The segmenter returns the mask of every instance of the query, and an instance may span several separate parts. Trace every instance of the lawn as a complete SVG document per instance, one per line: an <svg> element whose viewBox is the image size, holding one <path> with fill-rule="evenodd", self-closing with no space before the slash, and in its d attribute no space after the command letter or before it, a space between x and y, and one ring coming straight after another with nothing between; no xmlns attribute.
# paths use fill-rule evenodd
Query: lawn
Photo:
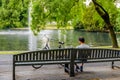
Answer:
<svg viewBox="0 0 120 80"><path fill-rule="evenodd" d="M0 51L0 54L18 54L23 52L27 52L25 51ZM95 48L102 48L111 49L115 49L120 50L120 48L112 48L112 46L101 46L97 47L92 47Z"/></svg>
<svg viewBox="0 0 120 80"><path fill-rule="evenodd" d="M0 51L0 54L18 54L23 52L25 51Z"/></svg>

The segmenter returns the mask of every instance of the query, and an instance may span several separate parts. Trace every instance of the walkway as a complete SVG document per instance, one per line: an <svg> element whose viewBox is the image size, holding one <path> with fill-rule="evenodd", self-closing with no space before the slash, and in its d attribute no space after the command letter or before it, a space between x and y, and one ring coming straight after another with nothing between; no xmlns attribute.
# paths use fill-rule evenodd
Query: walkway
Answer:
<svg viewBox="0 0 120 80"><path fill-rule="evenodd" d="M81 73L80 71L78 74L77 72L75 77L68 77L70 76L66 73L64 71L63 67L62 67L58 65L46 65L41 68L37 70L34 69L30 66L21 67L17 67L17 76L16 74L17 80L120 80L120 69L111 69L111 63L87 63L89 64L85 64L84 70L85 71ZM12 80L12 55L0 55L0 80ZM116 65L117 63L120 67L120 62L116 62Z"/></svg>

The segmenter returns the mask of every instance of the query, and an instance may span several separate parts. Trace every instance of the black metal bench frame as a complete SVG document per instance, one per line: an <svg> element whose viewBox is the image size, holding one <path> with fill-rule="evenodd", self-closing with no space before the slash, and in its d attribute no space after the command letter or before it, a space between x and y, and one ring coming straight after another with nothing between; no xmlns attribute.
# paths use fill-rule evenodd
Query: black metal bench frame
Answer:
<svg viewBox="0 0 120 80"><path fill-rule="evenodd" d="M66 48L64 49L57 49L43 50L27 52L19 54L17 54L13 55L13 80L15 80L15 67L18 66L25 66L40 65L44 65L61 64L65 64L65 65L64 69L66 70L64 71L69 73L70 77L74 77L75 76L74 69L74 64L81 63L86 63L103 62L112 62L112 68L114 68L115 67L114 62L115 61L120 61L120 50L108 49L92 48L86 49L70 48ZM68 66L69 63L69 68Z"/></svg>

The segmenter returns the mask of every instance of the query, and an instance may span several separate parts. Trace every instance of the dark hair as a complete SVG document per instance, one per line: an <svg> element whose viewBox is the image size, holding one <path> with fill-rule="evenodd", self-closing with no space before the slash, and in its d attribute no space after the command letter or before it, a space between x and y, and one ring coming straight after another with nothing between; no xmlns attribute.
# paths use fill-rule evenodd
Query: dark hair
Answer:
<svg viewBox="0 0 120 80"><path fill-rule="evenodd" d="M85 40L83 37L82 37L79 37L79 41L83 42L84 44Z"/></svg>

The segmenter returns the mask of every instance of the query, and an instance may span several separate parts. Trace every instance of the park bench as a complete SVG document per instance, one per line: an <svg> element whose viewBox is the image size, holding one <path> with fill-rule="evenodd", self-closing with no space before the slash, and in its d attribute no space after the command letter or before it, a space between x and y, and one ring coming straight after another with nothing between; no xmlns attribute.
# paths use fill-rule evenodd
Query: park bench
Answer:
<svg viewBox="0 0 120 80"><path fill-rule="evenodd" d="M70 76L70 77L74 77L75 75L74 69L74 65L78 63L86 63L103 62L111 62L112 64L112 68L114 68L115 67L114 62L115 61L120 61L120 50L108 49L92 48L86 49L70 48L66 48L64 49L57 49L43 50L27 52L19 54L17 54L13 55L13 80L15 80L15 67L18 66L26 66L39 65L43 65L60 64L65 64L64 67L65 72L68 72Z"/></svg>

